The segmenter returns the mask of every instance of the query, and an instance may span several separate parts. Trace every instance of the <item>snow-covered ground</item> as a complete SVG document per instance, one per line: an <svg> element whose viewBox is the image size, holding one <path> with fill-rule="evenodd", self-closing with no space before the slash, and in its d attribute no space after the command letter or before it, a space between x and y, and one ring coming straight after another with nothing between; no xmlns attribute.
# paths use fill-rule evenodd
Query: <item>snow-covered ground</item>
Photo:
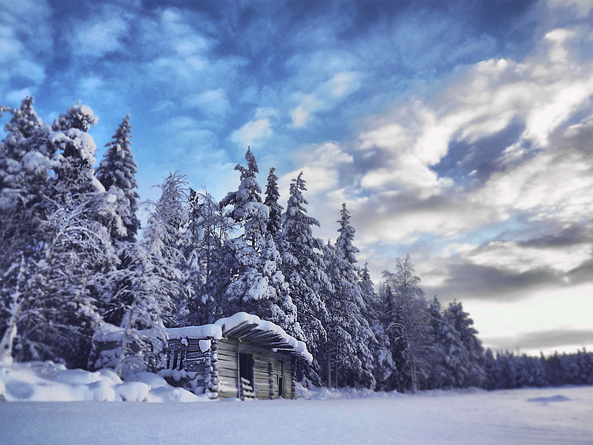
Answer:
<svg viewBox="0 0 593 445"><path fill-rule="evenodd" d="M302 399L245 402L231 401L211 401L204 403L138 403L84 401L42 403L27 401L0 402L0 444L85 444L153 443L174 444L199 443L299 443L348 444L352 443L515 444L593 444L593 387L563 387L558 388L509 390L489 392L478 390L424 392L413 396L394 393L332 392L322 389L312 391L300 390ZM40 400L57 391L62 391L62 400L72 400L85 394L112 394L105 386L111 387L116 400L122 392L147 391L141 386L115 382L112 375L107 376L114 384L90 382L91 377L105 383L104 374L85 375L83 371L58 372L43 379L38 375L39 369L30 372L19 365L9 378L6 367L0 369L6 398L14 400L15 391L21 391L21 399ZM198 400L174 395L171 387L159 386L163 381L144 375L145 384L150 386L144 399L155 402ZM91 391L97 386L104 386L98 393ZM13 385L27 379L29 384Z"/></svg>

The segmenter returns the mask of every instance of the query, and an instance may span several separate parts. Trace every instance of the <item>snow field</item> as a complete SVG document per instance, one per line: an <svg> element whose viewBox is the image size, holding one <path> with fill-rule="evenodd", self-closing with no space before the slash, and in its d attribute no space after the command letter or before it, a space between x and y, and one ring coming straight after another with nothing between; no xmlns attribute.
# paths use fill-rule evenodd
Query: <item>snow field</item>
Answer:
<svg viewBox="0 0 593 445"><path fill-rule="evenodd" d="M559 388L482 391L429 391L414 396L380 392L373 397L355 398L357 393L345 391L339 399L325 397L320 400L285 400L242 402L225 401L186 404L112 403L78 402L66 403L0 403L0 443L5 444L102 444L153 443L157 444L218 443L264 444L269 443L340 444L365 443L394 444L593 444L593 387L564 387ZM316 389L315 393L321 398L324 392Z"/></svg>

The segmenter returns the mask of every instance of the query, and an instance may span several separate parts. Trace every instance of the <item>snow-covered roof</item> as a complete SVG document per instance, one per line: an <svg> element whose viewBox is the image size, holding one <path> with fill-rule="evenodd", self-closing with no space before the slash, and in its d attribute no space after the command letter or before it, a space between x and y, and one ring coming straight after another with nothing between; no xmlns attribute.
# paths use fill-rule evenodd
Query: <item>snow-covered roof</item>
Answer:
<svg viewBox="0 0 593 445"><path fill-rule="evenodd" d="M287 334L282 328L271 322L262 320L258 316L240 312L228 317L220 319L213 324L164 329L169 339L189 338L194 339L206 339L211 338L215 339L230 338L246 342L254 343L277 350L289 352L312 363L312 356L307 349L306 344ZM119 341L125 329L104 323L95 336L95 340L104 342ZM151 335L151 331L141 331L145 335Z"/></svg>
<svg viewBox="0 0 593 445"><path fill-rule="evenodd" d="M261 320L258 316L240 312L231 316L217 320L214 324L206 325L164 329L170 338L187 338L198 339L213 338L217 339L226 338L238 339L243 342L255 343L278 350L290 352L310 362L312 361L312 356L308 351L305 343L300 341L289 335L280 327L269 321Z"/></svg>

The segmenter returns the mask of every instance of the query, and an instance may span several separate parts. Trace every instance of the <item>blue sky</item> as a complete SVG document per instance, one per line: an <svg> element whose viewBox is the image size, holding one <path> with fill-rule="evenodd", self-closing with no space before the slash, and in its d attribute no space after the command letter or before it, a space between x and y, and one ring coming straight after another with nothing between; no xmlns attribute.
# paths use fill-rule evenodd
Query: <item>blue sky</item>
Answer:
<svg viewBox="0 0 593 445"><path fill-rule="evenodd" d="M34 95L37 113L48 122L79 100L92 107L100 122L90 132L98 145L97 159L123 117L130 113L141 198L155 198L158 192L151 188L172 171L184 172L193 188L205 187L219 199L239 184L234 168L250 144L258 160L262 186L270 167L277 167L286 200L289 181L302 170L308 185L309 213L321 221L318 237L335 239L341 202L347 202L356 231L361 263L367 258L377 281L383 269L392 269L395 256L411 255L429 298L436 294L445 303L457 298L472 315L486 346L531 352L593 348L593 242L591 224L593 209L593 5L588 0L496 1L292 1L242 2L126 1L0 1L0 104L16 107L25 95Z"/></svg>

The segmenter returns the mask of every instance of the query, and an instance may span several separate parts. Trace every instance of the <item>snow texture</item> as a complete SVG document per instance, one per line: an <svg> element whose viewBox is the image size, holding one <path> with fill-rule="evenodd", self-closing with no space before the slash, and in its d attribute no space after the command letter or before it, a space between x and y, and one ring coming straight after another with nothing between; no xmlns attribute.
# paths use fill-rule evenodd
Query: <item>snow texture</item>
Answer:
<svg viewBox="0 0 593 445"><path fill-rule="evenodd" d="M177 401L182 402L193 402L210 400L205 397L199 397L183 389L169 386L163 378L157 375L146 372L126 375L123 382L112 370L102 369L96 372L91 372L78 369L69 370L63 365L47 361L9 364L0 364L0 401L5 400L9 402L39 402L43 401L62 402L101 401L127 401L160 403ZM0 419L0 430L3 429L3 423ZM0 443L9 443L0 439Z"/></svg>
<svg viewBox="0 0 593 445"><path fill-rule="evenodd" d="M308 391L311 400L288 400L256 401L252 403L228 403L220 401L207 404L169 404L165 407L149 403L54 403L50 405L37 403L0 403L0 444L56 444L71 443L116 444L139 443L234 443L251 444L280 443L309 443L342 444L359 443L396 444L590 444L593 436L593 387L563 387L557 388L509 390L487 392L476 389L452 391L427 391L412 395L349 390L338 391L322 389ZM165 401L173 401L173 396L165 397L158 394L166 387L158 387L149 393ZM563 403L529 403L535 400L559 401Z"/></svg>

